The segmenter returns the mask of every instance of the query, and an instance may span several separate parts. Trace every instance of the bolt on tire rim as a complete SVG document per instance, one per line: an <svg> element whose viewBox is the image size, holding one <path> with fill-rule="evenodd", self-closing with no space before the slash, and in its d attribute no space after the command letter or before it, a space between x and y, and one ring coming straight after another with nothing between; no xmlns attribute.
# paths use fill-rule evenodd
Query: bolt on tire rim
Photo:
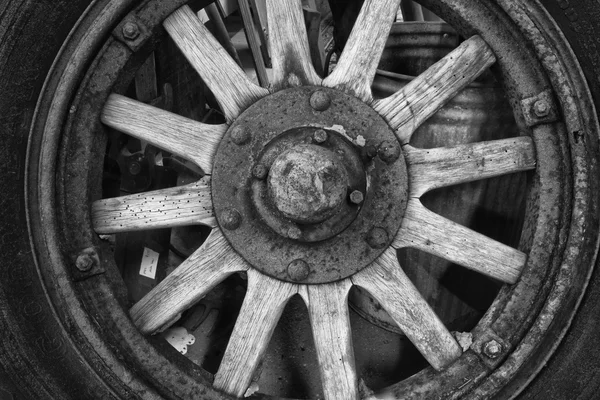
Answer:
<svg viewBox="0 0 600 400"><path fill-rule="evenodd" d="M378 300L433 367L387 390L399 399L425 379L435 382L426 390L452 389L456 397L466 392L491 394L500 389L488 387L484 377L500 365L525 335L516 328L523 321L514 315L517 305L551 289L540 282L559 272L540 243L556 243L561 228L550 225L565 218L560 210L571 198L558 198L544 187L561 187L566 177L552 177L565 146L554 139L566 136L556 121L558 106L544 95L550 86L547 79L537 79L537 72L562 64L541 66L537 63L515 70L528 62L527 55L509 62L499 57L511 44L503 43L469 23L485 6L461 7L442 1L424 4L449 21L454 21L467 40L448 56L390 98L374 101L369 89L398 1L366 2L335 71L322 81L311 67L299 1L268 1L270 26L281 27L272 31L273 76L272 93L253 84L223 52L189 7L183 5L161 23L215 95L228 121L229 125L205 125L115 94L109 95L101 110L102 123L190 160L211 175L191 185L114 199L95 200L90 224L98 234L203 223L213 229L205 244L131 309L131 318L142 333L152 333L164 327L231 273L247 272L248 290L226 352L213 384L216 389L237 396L244 396L286 302L298 293L308 306L326 399L359 398L347 304L348 293L353 284L367 290ZM515 105L518 120L531 135L427 151L410 146L411 134L441 106L498 60L511 98L522 101ZM473 334L473 344L464 349L436 316L399 266L395 249L407 246L423 249L508 284ZM432 189L515 172L535 169L526 224L520 249L510 248L437 215L423 207L418 198ZM237 183L219 177L232 161L229 153L251 145L268 131L251 129L249 133L235 131L245 113L278 96L301 96L316 115L338 105L337 98L351 97L378 113L397 137L389 139L384 129L353 134L332 127L350 118L344 111L324 122L304 111L295 126L285 127L250 154L253 162L241 163L249 190L242 199L226 199ZM251 257L244 254L247 238L242 237L250 215L259 215L266 241L277 240L289 247L315 246L344 234L363 214L373 213L373 191L384 189L368 171L374 164L396 184L396 189L379 200L394 199L390 217L381 215L379 223L352 232L347 242L358 243L371 254L344 271L340 265L330 271L318 270L319 258L305 260L306 255L292 252L276 267L262 264L271 251ZM281 172L271 175L273 169L298 153L321 160L342 176L349 171L363 170L363 177L347 176L328 193L335 201L311 208L315 215L304 216L283 204L295 200L277 195ZM586 150L573 144L573 170L586 177L596 165L587 162ZM79 113L97 113L98 100L76 108L70 124L73 130L84 120ZM564 121L570 128L580 111L564 107ZM517 15L538 15L526 6L507 7ZM338 159L317 147L349 152L347 159ZM586 244L595 247L595 237L582 244L559 242L571 251ZM354 220L336 219L332 227L316 227L349 212ZM586 210L596 206L578 198L575 210ZM347 197L356 190L365 195L358 205ZM110 57L112 49L108 44L96 63L102 67L103 57ZM377 158L360 150L371 145L378 147ZM129 40L141 40L132 29L125 29ZM582 221L571 221L571 236L579 229ZM570 87L551 86L561 96ZM531 282L538 282L537 289L522 293ZM311 98L317 86L324 87L316 99ZM94 138L84 152L96 145L103 141ZM191 200L194 207L182 209L179 205ZM80 272L101 272L86 265ZM84 89L77 100L88 100ZM80 176L93 175L93 166ZM72 242L96 240L89 236ZM229 202L238 200L241 205L233 207ZM303 185L296 178L289 185ZM310 233L320 234L311 242ZM291 168L305 168L292 162Z"/></svg>

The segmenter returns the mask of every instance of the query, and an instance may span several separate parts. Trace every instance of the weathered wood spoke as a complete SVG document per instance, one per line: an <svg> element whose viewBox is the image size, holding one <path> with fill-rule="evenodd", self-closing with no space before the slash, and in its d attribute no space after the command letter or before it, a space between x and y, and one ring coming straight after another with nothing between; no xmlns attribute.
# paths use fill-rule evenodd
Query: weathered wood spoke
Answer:
<svg viewBox="0 0 600 400"><path fill-rule="evenodd" d="M292 296L298 292L298 286L293 284L276 280L251 269L248 273L248 289L241 310L219 369L215 377L214 386L219 389L238 397L242 397L250 385L252 377L266 350L273 332L287 302Z"/></svg>
<svg viewBox="0 0 600 400"><path fill-rule="evenodd" d="M436 188L445 187L462 183L494 177L516 172L534 169L536 165L536 157L533 143L530 137L514 138L462 145L449 148L419 149L406 145L404 148L410 182L409 187L409 196L418 198L427 192Z"/></svg>
<svg viewBox="0 0 600 400"><path fill-rule="evenodd" d="M481 273L507 283L515 283L524 267L527 257L525 253L505 245L469 229L445 218L426 209L418 199L410 199L406 211L402 225L392 245L396 248L410 247L422 250Z"/></svg>
<svg viewBox="0 0 600 400"><path fill-rule="evenodd" d="M143 298L131 308L130 313L134 323L143 333L153 333L174 321L179 314L193 305L198 301L210 290L232 273L247 270L249 266L230 246L219 229L215 227L203 245Z"/></svg>
<svg viewBox="0 0 600 400"><path fill-rule="evenodd" d="M347 299L349 290L352 284L349 279L337 282L320 285L313 285L306 287L301 287L301 292L307 301L323 386L325 400L358 400L357 376L356 372Z"/></svg>
<svg viewBox="0 0 600 400"><path fill-rule="evenodd" d="M111 94L108 99L102 112L101 118L102 122L113 128L142 140L149 142L157 147L183 157L195 163L208 173L212 171L213 158L219 142L227 129L227 125L214 125L204 124L117 94Z"/></svg>
<svg viewBox="0 0 600 400"><path fill-rule="evenodd" d="M495 62L495 57L490 48L479 36L473 36L393 95L373 103L373 108L381 114L396 131L397 136L403 144L408 143L415 130L432 115Z"/></svg>
<svg viewBox="0 0 600 400"><path fill-rule="evenodd" d="M214 94L222 108L227 119L231 121L250 105L268 94L267 90L256 85L252 82L201 22L194 12L186 5L172 13L163 23L166 30L188 60L200 75L205 83Z"/></svg>
<svg viewBox="0 0 600 400"><path fill-rule="evenodd" d="M439 370L444 368L457 359L463 353L460 346L399 266L395 248L389 248L371 266L361 271L352 278L354 284L362 287L368 291L380 302L383 307L434 368Z"/></svg>
<svg viewBox="0 0 600 400"><path fill-rule="evenodd" d="M303 85L320 85L321 79L315 71L311 59L307 34L302 8L301 0L267 0L268 10L269 38L271 49L273 72L272 82L274 89L278 89Z"/></svg>
<svg viewBox="0 0 600 400"><path fill-rule="evenodd" d="M336 68L323 82L323 86L342 89L366 102L372 102L371 85L393 22L401 0L366 0L356 21Z"/></svg>
<svg viewBox="0 0 600 400"><path fill-rule="evenodd" d="M122 232L174 227L199 224L215 227L216 221L213 214L210 187L210 179L206 177L193 184L120 197L104 199L96 201L92 204L92 220L95 232L99 234L110 234Z"/></svg>

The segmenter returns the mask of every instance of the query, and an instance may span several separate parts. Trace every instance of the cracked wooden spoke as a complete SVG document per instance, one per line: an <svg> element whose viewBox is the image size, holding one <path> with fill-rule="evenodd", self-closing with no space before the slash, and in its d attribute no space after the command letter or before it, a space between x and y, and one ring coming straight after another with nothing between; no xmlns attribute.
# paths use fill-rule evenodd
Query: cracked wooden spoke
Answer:
<svg viewBox="0 0 600 400"><path fill-rule="evenodd" d="M352 279L355 285L361 286L373 295L433 367L438 370L445 368L463 354L460 346L399 266L395 248L390 248L369 267L356 274Z"/></svg>
<svg viewBox="0 0 600 400"><path fill-rule="evenodd" d="M523 171L534 169L536 165L536 157L533 143L530 137L514 138L462 145L449 148L419 149L406 145L404 149L410 179L409 188L409 196L419 198L425 193L433 189Z"/></svg>
<svg viewBox="0 0 600 400"><path fill-rule="evenodd" d="M372 102L371 85L393 22L396 16L400 0L366 0L356 21L336 68L323 82L324 87L337 88L344 90L366 102Z"/></svg>
<svg viewBox="0 0 600 400"><path fill-rule="evenodd" d="M278 89L303 85L320 85L321 79L315 71L311 59L308 40L302 7L301 0L267 0L267 7L269 31L269 40L271 49L273 72L272 85Z"/></svg>
<svg viewBox="0 0 600 400"><path fill-rule="evenodd" d="M507 283L515 283L524 267L527 257L525 253L505 245L447 219L426 209L418 199L410 199L406 211L401 227L393 243L394 248L410 247L422 250L481 273Z"/></svg>
<svg viewBox="0 0 600 400"><path fill-rule="evenodd" d="M404 144L408 143L415 130L432 115L495 62L495 57L490 48L479 36L473 36L393 95L373 103L374 109L380 113L397 132L396 133L400 141Z"/></svg>
<svg viewBox="0 0 600 400"><path fill-rule="evenodd" d="M292 284L271 278L252 269L248 273L248 289L241 310L219 369L215 377L214 386L218 389L240 398L246 393L256 369L265 353L273 332L286 304L291 297L298 292L298 285Z"/></svg>
<svg viewBox="0 0 600 400"><path fill-rule="evenodd" d="M99 200L92 203L92 220L95 232L99 234L110 234L122 232L174 227L199 224L214 227L216 223L212 209L212 202L210 190L210 179L206 177L197 182L188 185L125 196Z"/></svg>
<svg viewBox="0 0 600 400"><path fill-rule="evenodd" d="M357 380L347 300L349 290L352 284L348 279L337 282L326 284L308 286L304 296L307 301L323 386L325 400L358 400Z"/></svg>
<svg viewBox="0 0 600 400"><path fill-rule="evenodd" d="M193 305L214 287L232 273L247 270L248 265L230 246L218 228L214 228L203 245L137 303L131 308L130 313L134 323L143 333L153 333L174 321L178 315Z"/></svg>
<svg viewBox="0 0 600 400"><path fill-rule="evenodd" d="M253 83L202 23L195 13L186 5L172 13L163 23L166 30L185 56L202 78L204 82L214 94L222 108L227 120L231 121L250 105L268 94L267 90Z"/></svg>
<svg viewBox="0 0 600 400"><path fill-rule="evenodd" d="M106 125L137 138L146 141L155 146L183 157L195 163L207 173L212 171L213 157L220 141L227 129L227 125L211 125L198 122L117 94L111 94L108 99L102 112L101 119Z"/></svg>

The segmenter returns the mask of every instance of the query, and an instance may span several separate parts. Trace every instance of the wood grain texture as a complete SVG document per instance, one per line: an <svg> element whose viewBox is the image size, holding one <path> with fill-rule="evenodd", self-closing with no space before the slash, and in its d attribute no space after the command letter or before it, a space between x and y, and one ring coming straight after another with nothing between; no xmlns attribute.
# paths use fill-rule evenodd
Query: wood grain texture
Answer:
<svg viewBox="0 0 600 400"><path fill-rule="evenodd" d="M393 22L394 22L401 0L366 0L363 6L335 69L323 82L323 86L341 89L357 97L366 102L372 102L371 85Z"/></svg>
<svg viewBox="0 0 600 400"><path fill-rule="evenodd" d="M227 120L231 121L249 106L262 97L268 95L268 91L254 84L217 41L190 8L186 5L177 10L164 20L163 25L173 40L213 93L221 106Z"/></svg>
<svg viewBox="0 0 600 400"><path fill-rule="evenodd" d="M267 10L272 64L273 68L272 85L275 90L302 85L320 85L321 79L317 74L313 66L311 59L306 28L302 8L302 0L267 0Z"/></svg>
<svg viewBox="0 0 600 400"><path fill-rule="evenodd" d="M536 156L533 142L529 136L454 146L448 148L418 149L408 145L404 146L405 158L407 163L409 179L409 196L419 198L425 193L434 189L503 175L516 172L530 170L536 168Z"/></svg>
<svg viewBox="0 0 600 400"><path fill-rule="evenodd" d="M248 272L248 289L237 321L213 384L218 389L240 398L246 393L256 369L260 363L268 346L273 332L289 299L299 291L297 285L271 278L251 268Z"/></svg>
<svg viewBox="0 0 600 400"><path fill-rule="evenodd" d="M179 314L192 306L214 287L232 273L248 270L249 266L230 246L219 229L215 227L203 245L137 303L130 309L130 315L135 325L145 334L153 333L162 328L170 322Z"/></svg>
<svg viewBox="0 0 600 400"><path fill-rule="evenodd" d="M124 232L192 225L206 225L214 228L216 224L213 212L209 177L204 177L199 181L188 185L125 196L95 201L92 205L92 221L94 229L98 234L110 234Z"/></svg>
<svg viewBox="0 0 600 400"><path fill-rule="evenodd" d="M460 346L403 271L398 261L395 248L388 248L372 265L356 274L352 278L353 283L364 288L374 296L411 341L435 369L440 370L446 367L463 354Z"/></svg>
<svg viewBox="0 0 600 400"><path fill-rule="evenodd" d="M213 158L219 143L227 129L226 125L213 125L201 123L155 107L139 102L117 94L110 94L101 115L102 122L113 128L137 138L148 142L157 147L185 158L201 167L207 174L212 171Z"/></svg>
<svg viewBox="0 0 600 400"><path fill-rule="evenodd" d="M409 142L412 135L417 128L464 88L496 61L495 57L489 46L478 36L473 36L431 67L393 95L387 98L373 102L373 108L388 121L391 127L397 131L396 133L401 143L405 144Z"/></svg>
<svg viewBox="0 0 600 400"><path fill-rule="evenodd" d="M430 211L423 206L419 200L414 198L409 200L402 225L392 245L396 249L404 247L416 248L507 283L515 283L524 267L527 257L525 253L505 245L458 224Z"/></svg>
<svg viewBox="0 0 600 400"><path fill-rule="evenodd" d="M242 16L246 40L250 48L256 71L258 80L261 86L268 87L269 83L269 79L267 73L265 61L257 35L254 21L248 0L237 0L239 9Z"/></svg>
<svg viewBox="0 0 600 400"><path fill-rule="evenodd" d="M347 279L341 281L325 284L307 286L304 298L308 297L308 308L317 354L325 400L358 400L357 376L354 357L347 299L352 282ZM300 290L301 295L304 290Z"/></svg>

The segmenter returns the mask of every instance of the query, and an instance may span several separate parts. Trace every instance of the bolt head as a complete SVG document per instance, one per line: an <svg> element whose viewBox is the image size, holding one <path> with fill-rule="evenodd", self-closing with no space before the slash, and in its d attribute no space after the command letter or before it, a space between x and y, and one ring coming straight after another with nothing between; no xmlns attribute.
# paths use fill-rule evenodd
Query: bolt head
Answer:
<svg viewBox="0 0 600 400"><path fill-rule="evenodd" d="M497 341L495 340L489 340L484 346L483 351L486 356L490 358L496 358L502 353L503 349L502 345Z"/></svg>
<svg viewBox="0 0 600 400"><path fill-rule="evenodd" d="M230 230L234 230L238 228L241 224L242 220L242 216L237 210L233 209L229 209L222 212L220 220L221 224L225 229Z"/></svg>
<svg viewBox="0 0 600 400"><path fill-rule="evenodd" d="M298 240L302 237L302 232L299 227L294 226L289 228L287 234L289 239Z"/></svg>
<svg viewBox="0 0 600 400"><path fill-rule="evenodd" d="M549 103L545 100L539 100L534 103L533 110L536 116L540 118L547 117L550 113L551 108Z"/></svg>
<svg viewBox="0 0 600 400"><path fill-rule="evenodd" d="M364 200L364 196L362 192L358 190L354 190L350 195L350 201L354 204L361 204Z"/></svg>
<svg viewBox="0 0 600 400"><path fill-rule="evenodd" d="M237 145L242 145L248 142L250 138L250 134L247 130L240 126L235 126L231 132L231 140Z"/></svg>
<svg viewBox="0 0 600 400"><path fill-rule="evenodd" d="M320 129L316 131L313 136L314 143L321 144L328 140L328 135L326 131L322 129Z"/></svg>
<svg viewBox="0 0 600 400"><path fill-rule="evenodd" d="M137 24L133 22L128 22L123 26L122 31L123 35L126 39L131 40L135 40L140 34L139 28Z"/></svg>
<svg viewBox="0 0 600 400"><path fill-rule="evenodd" d="M325 111L330 107L331 103L331 99L328 93L322 90L317 90L311 95L310 100L310 104L313 109L317 111Z"/></svg>
<svg viewBox="0 0 600 400"><path fill-rule="evenodd" d="M76 262L76 268L82 272L86 272L92 269L94 262L93 258L88 254L87 253L83 253L78 256Z"/></svg>
<svg viewBox="0 0 600 400"><path fill-rule="evenodd" d="M266 178L268 174L268 168L263 164L258 164L253 167L252 172L253 176L257 179L258 179L262 180Z"/></svg>
<svg viewBox="0 0 600 400"><path fill-rule="evenodd" d="M287 272L290 279L294 281L302 281L308 278L310 272L310 268L307 262L301 259L298 259L291 262L288 266Z"/></svg>
<svg viewBox="0 0 600 400"><path fill-rule="evenodd" d="M378 154L380 159L386 163L390 164L396 161L399 157L401 153L400 143L396 141L385 141L380 144L378 150Z"/></svg>
<svg viewBox="0 0 600 400"><path fill-rule="evenodd" d="M140 163L136 161L134 161L129 164L129 173L132 175L138 175L141 171L142 168Z"/></svg>
<svg viewBox="0 0 600 400"><path fill-rule="evenodd" d="M388 245L389 237L387 232L384 228L375 227L368 233L367 237L367 241L368 245L374 249L381 249Z"/></svg>

